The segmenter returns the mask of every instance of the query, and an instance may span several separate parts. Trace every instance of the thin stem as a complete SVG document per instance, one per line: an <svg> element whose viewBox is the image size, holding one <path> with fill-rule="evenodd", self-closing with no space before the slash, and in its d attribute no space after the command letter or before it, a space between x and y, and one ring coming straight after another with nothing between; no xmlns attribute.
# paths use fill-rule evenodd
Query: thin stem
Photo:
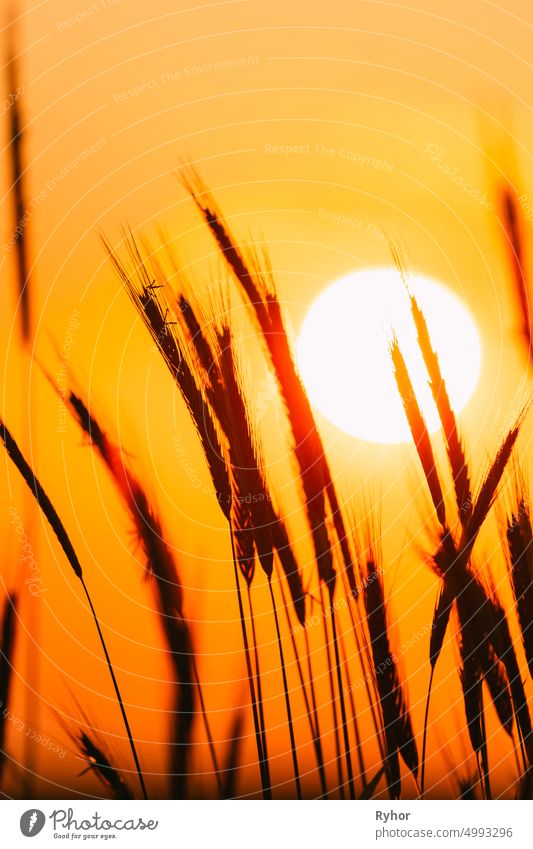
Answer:
<svg viewBox="0 0 533 849"><path fill-rule="evenodd" d="M364 791L366 791L368 785L364 761L363 751L356 708L354 693L354 688L350 683L349 677L347 675L348 691L353 719L357 753L361 777ZM340 643L344 660L345 669L347 674L347 670L348 657L344 638L341 634Z"/></svg>
<svg viewBox="0 0 533 849"><path fill-rule="evenodd" d="M361 663L365 688L367 695L373 723L377 734L378 744L382 758L385 759L385 749L382 738L382 726L375 705L376 700L375 683L374 679L370 671L370 667L368 661L368 644L363 630L363 636L364 644L362 644L358 631L358 625L356 621L356 614L360 624L360 615L356 600L360 597L359 593L354 597L353 593L349 585L348 578L344 570L342 576L346 599L351 622L354 639L358 656ZM370 681L375 691L372 693Z"/></svg>
<svg viewBox="0 0 533 849"><path fill-rule="evenodd" d="M435 669L435 664L433 664L431 668L430 677L428 687L424 719L424 724L423 739L421 761L421 780L420 784L421 790L421 799L424 795L425 785L426 753L427 742L428 720L429 716L430 700Z"/></svg>
<svg viewBox="0 0 533 849"><path fill-rule="evenodd" d="M324 646L326 651L328 672L329 684L331 696L331 704L333 716L336 754L336 760L338 773L339 791L341 798L345 799L344 784L344 779L342 771L341 750L338 726L337 711L337 707L335 695L335 690L332 669L330 649L330 644L326 618L326 606L324 602L324 593L323 586L321 583L321 593L323 613L322 618L324 637Z"/></svg>
<svg viewBox="0 0 533 849"><path fill-rule="evenodd" d="M317 757L319 765L319 771L321 784L322 794L326 799L328 796L327 783L326 779L321 740L320 731L319 719L313 673L311 659L309 639L307 629L304 627L306 646L306 651L308 671L310 686L314 720L316 737Z"/></svg>
<svg viewBox="0 0 533 849"><path fill-rule="evenodd" d="M314 736L316 732L316 727L311 714L311 708L308 695L295 637L291 623L288 605L286 595L280 578L279 585L283 603L283 607L286 617L287 625L291 639L293 650L303 696L306 707L310 729Z"/></svg>
<svg viewBox="0 0 533 849"><path fill-rule="evenodd" d="M312 735L314 748L318 766L321 789L321 796L327 795L327 787L321 742L319 734L318 718L316 708L316 702L314 692L314 686L312 676L312 672L309 665L310 674L310 683L312 692L313 710L312 713L301 663L296 643L294 632L291 626L288 604L282 580L279 581L280 588L289 631L291 638L299 676L302 691L305 703L308 720ZM308 664L309 664L309 652L307 634L304 622L304 630L306 637Z"/></svg>
<svg viewBox="0 0 533 849"><path fill-rule="evenodd" d="M147 793L141 768L132 734L120 691L104 638L102 633L97 615L83 577L79 577L81 582L96 626L109 671L128 737L138 776L144 800L148 799Z"/></svg>
<svg viewBox="0 0 533 849"><path fill-rule="evenodd" d="M234 544L233 533L230 533L233 561L240 617L246 664L251 698L258 758L262 784L263 798L272 799L268 760L264 756L261 737L257 705L253 679L248 638L246 629L240 584Z"/></svg>
<svg viewBox="0 0 533 849"><path fill-rule="evenodd" d="M268 762L268 751L266 733L266 725L264 715L264 710L259 659L258 646L256 634L255 621L253 610L250 587L247 584L248 599L251 619L252 635L255 664L255 678L257 691L258 709L261 732L263 753L265 761Z"/></svg>
<svg viewBox="0 0 533 849"><path fill-rule="evenodd" d="M274 615L279 653L284 689L285 702L288 722L294 773L298 799L303 799L302 793L296 748L291 706L290 702L284 657L280 632L278 615L272 586L271 577L269 577L268 582L271 598Z"/></svg>
<svg viewBox="0 0 533 849"><path fill-rule="evenodd" d="M482 740L481 755L483 770L485 794L487 801L492 798L489 775L489 767L486 728L484 704L482 695L481 718Z"/></svg>
<svg viewBox="0 0 533 849"><path fill-rule="evenodd" d="M332 622L333 642L335 655L335 662L340 703L345 752L345 757L348 781L348 787L351 799L355 799L355 790L353 776L353 770L351 760L351 752L345 703L342 679L342 674L338 644L335 611L333 608L331 620Z"/></svg>

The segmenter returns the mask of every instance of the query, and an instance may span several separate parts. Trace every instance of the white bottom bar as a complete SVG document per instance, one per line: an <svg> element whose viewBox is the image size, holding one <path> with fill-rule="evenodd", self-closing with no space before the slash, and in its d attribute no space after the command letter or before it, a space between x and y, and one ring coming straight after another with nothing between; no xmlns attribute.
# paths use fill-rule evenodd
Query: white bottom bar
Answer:
<svg viewBox="0 0 533 849"><path fill-rule="evenodd" d="M472 801L438 802L434 801L385 803L373 802L304 801L300 802L226 801L164 801L130 802L72 801L36 801L33 807L27 801L4 801L0 803L1 845L9 849L13 847L73 845L171 847L191 849L285 849L380 849L405 846L411 849L435 849L449 847L511 847L532 849L532 803L527 801L478 802Z"/></svg>

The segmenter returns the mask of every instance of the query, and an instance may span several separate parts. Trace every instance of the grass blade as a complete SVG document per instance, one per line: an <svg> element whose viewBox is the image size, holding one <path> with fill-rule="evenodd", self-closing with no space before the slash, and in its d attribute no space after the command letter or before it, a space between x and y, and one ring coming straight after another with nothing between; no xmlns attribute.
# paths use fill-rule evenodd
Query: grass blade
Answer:
<svg viewBox="0 0 533 849"><path fill-rule="evenodd" d="M137 772L143 796L147 799L147 793L135 745L127 716L107 647L93 603L83 577L81 565L66 531L55 509L35 474L24 458L11 434L1 418L0 421L0 437L4 443L7 453L33 494L41 510L45 516L56 536L76 576L80 581L91 611L105 657L126 731Z"/></svg>
<svg viewBox="0 0 533 849"><path fill-rule="evenodd" d="M408 371L396 337L394 337L391 344L391 354L396 382L402 401L415 446L421 462L438 519L442 527L446 528L446 516L444 498L435 462L430 439L426 424L418 403Z"/></svg>
<svg viewBox="0 0 533 849"><path fill-rule="evenodd" d="M3 606L1 622L0 663L0 782L1 785L6 759L6 720L10 698L13 673L13 659L17 626L17 594L6 595Z"/></svg>

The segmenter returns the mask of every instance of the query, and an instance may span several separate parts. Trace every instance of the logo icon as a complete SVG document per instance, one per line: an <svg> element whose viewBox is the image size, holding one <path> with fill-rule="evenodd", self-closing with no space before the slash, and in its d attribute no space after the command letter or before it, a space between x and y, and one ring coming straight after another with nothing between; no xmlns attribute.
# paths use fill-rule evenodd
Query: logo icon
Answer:
<svg viewBox="0 0 533 849"><path fill-rule="evenodd" d="M40 833L44 826L46 821L45 813L37 809L31 809L22 814L20 821L20 828L23 835L27 837L33 837Z"/></svg>

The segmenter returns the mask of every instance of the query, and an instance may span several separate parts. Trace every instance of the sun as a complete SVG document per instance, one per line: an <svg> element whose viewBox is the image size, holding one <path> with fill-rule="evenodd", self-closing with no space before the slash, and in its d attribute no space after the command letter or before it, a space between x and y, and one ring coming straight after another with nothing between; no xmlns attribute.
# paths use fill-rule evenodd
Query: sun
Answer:
<svg viewBox="0 0 533 849"><path fill-rule="evenodd" d="M300 371L312 404L333 424L350 435L370 442L389 444L411 441L410 431L394 379L389 351L390 333L395 332L408 367L414 388L430 432L438 430L440 425L428 382L428 376L417 343L416 332L411 315L409 297L395 267L354 272L332 283L313 303L304 321L298 341L297 355ZM458 413L464 408L476 388L481 368L481 346L476 324L466 305L446 286L422 275L412 275L409 285L425 315L434 348L437 352L453 408Z"/></svg>

